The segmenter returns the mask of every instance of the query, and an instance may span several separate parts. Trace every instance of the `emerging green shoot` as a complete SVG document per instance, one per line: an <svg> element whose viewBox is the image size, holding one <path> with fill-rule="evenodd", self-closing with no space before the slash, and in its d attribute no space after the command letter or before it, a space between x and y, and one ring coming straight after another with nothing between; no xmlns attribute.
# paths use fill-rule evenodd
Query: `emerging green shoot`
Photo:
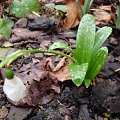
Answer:
<svg viewBox="0 0 120 120"><path fill-rule="evenodd" d="M108 56L108 51L106 47L101 47L104 41L108 38L112 31L113 30L109 27L104 27L100 28L96 33L95 31L96 27L95 26L95 20L93 16L89 14L85 14L82 18L78 29L76 43L76 48L77 49L73 50L67 44L60 42L56 42L51 46L50 46L49 50L39 50L35 49L31 50L20 50L9 55L5 57L5 58L0 64L0 68L4 67L5 66L9 67L12 62L19 57L27 53L44 52L50 53L58 55L64 56L72 61L73 62L69 64L69 69L70 75L72 80L76 86L80 86L84 81L85 86L88 88L90 85L93 79L100 71L104 64L106 60L107 54ZM53 50L59 48L64 48L71 52L72 54L73 55L69 55Z"/></svg>
<svg viewBox="0 0 120 120"><path fill-rule="evenodd" d="M69 65L69 69L71 77L75 85L80 86L84 81L85 86L88 88L90 85L92 80L100 71L104 64L106 60L107 54L108 56L108 51L106 47L101 47L105 40L108 38L112 31L112 28L106 26L101 28L96 32L95 31L95 21L93 16L88 14L87 14L82 17L84 18L82 18L78 29L76 43L76 49L75 51L71 50L71 49L67 44L63 45L63 43L59 43L59 42L53 44L50 48L51 49L61 48L65 48L70 51L75 59L77 60L78 64L73 63Z"/></svg>
<svg viewBox="0 0 120 120"><path fill-rule="evenodd" d="M77 3L80 10L81 15L83 16L88 13L89 10L92 5L92 4L94 0L84 0L84 6L82 8L82 6L78 0L76 0Z"/></svg>
<svg viewBox="0 0 120 120"><path fill-rule="evenodd" d="M120 0L119 1L117 7L117 17L115 21L116 28L119 29L120 29Z"/></svg>

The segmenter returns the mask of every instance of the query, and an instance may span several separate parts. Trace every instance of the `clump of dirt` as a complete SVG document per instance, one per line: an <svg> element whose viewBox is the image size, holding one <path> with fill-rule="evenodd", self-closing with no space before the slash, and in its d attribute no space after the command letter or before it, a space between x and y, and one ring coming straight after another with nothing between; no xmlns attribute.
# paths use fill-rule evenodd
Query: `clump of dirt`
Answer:
<svg viewBox="0 0 120 120"><path fill-rule="evenodd" d="M116 113L120 113L120 103L119 105L120 101L120 79L116 77L117 78L107 79L106 80L104 79L103 81L92 88L92 93L93 93L91 97L92 101L92 105L94 106L94 111L98 111L102 113L104 112L102 111L107 112L109 112L111 114Z"/></svg>

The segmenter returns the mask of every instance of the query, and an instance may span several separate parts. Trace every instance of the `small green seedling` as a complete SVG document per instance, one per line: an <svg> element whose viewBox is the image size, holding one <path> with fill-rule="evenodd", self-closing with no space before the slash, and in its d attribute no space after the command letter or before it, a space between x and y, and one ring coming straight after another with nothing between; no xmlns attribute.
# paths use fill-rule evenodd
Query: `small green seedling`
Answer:
<svg viewBox="0 0 120 120"><path fill-rule="evenodd" d="M83 16L88 13L89 10L92 5L92 4L94 0L84 0L84 4L82 8L82 6L78 0L76 0L77 3L80 10L81 15Z"/></svg>
<svg viewBox="0 0 120 120"><path fill-rule="evenodd" d="M49 48L52 49L61 48L65 48L69 50L73 55L74 59L78 62L78 64L74 63L72 63L69 65L69 69L71 77L75 85L80 86L84 81L85 86L88 88L91 83L91 81L100 71L104 64L106 60L107 54L108 56L108 51L106 47L104 47L100 48L104 42L109 36L111 34L112 30L110 27L105 27L107 26L100 28L95 34L95 21L93 16L88 14L87 14L82 17L84 18L82 18L78 29L76 43L76 49L74 52L69 46L59 43L55 43Z"/></svg>
<svg viewBox="0 0 120 120"><path fill-rule="evenodd" d="M107 26L100 28L96 33L95 31L96 27L95 26L95 20L93 16L89 14L85 14L82 18L78 29L76 43L76 49L74 50L70 48L67 44L60 42L56 42L51 46L50 46L49 50L40 50L36 49L30 50L19 50L5 57L5 58L0 64L0 68L5 67L3 66L9 67L12 62L19 57L27 53L31 53L40 52L44 53L45 52L54 54L64 56L68 58L73 62L69 64L69 69L70 75L72 80L76 86L80 86L84 81L84 83L87 88L89 87L91 83L93 78L99 73L104 64L106 60L107 54L108 56L108 51L106 47L101 47L104 41L108 38L112 31L113 30L109 27L105 27ZM68 55L58 51L53 50L59 48L64 48L71 52L72 55Z"/></svg>

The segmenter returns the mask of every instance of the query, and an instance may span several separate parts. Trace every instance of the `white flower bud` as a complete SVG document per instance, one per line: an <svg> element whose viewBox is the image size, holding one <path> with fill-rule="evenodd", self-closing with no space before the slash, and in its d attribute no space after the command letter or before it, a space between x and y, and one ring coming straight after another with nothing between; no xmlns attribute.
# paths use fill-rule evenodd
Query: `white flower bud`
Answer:
<svg viewBox="0 0 120 120"><path fill-rule="evenodd" d="M7 97L8 98L12 100L13 101L17 102L21 99L26 88L26 86L25 86L20 78L14 75L14 78L10 80L9 81L6 77L5 80L3 87L3 90Z"/></svg>

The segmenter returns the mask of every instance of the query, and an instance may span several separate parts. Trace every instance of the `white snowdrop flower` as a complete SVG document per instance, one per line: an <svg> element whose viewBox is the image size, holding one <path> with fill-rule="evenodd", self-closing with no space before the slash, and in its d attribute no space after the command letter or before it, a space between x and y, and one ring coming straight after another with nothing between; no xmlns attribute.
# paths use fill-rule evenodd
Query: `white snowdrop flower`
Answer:
<svg viewBox="0 0 120 120"><path fill-rule="evenodd" d="M25 86L20 78L14 75L14 78L10 80L9 81L6 77L5 80L3 87L3 90L7 97L13 101L17 102L21 99L26 88L26 86Z"/></svg>

